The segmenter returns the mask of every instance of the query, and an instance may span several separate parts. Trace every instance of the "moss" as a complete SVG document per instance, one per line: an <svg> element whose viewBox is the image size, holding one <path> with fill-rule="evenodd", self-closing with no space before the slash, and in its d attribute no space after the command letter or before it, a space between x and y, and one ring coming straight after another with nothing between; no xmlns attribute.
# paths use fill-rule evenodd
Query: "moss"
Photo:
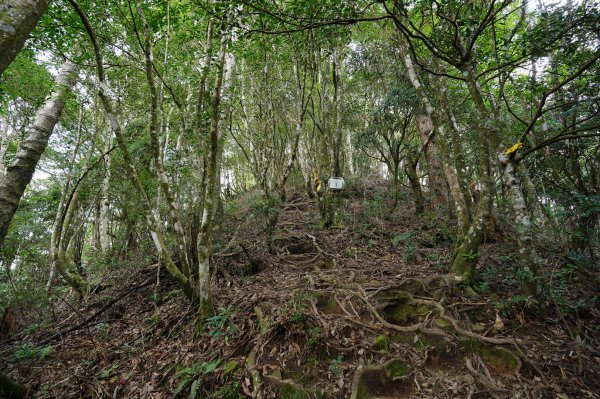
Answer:
<svg viewBox="0 0 600 399"><path fill-rule="evenodd" d="M438 327L444 330L448 330L452 329L452 327L451 323L441 318L437 318L432 321L438 326Z"/></svg>
<svg viewBox="0 0 600 399"><path fill-rule="evenodd" d="M439 352L443 352L447 351L448 347L447 343L444 338L438 335L433 334L429 334L417 333L418 338L415 342L414 338L411 342L417 351L421 352L428 348L433 348L434 351Z"/></svg>
<svg viewBox="0 0 600 399"><path fill-rule="evenodd" d="M227 361L224 368L223 373L224 376L226 376L231 373L238 367L238 363L237 360L232 359L228 361Z"/></svg>
<svg viewBox="0 0 600 399"><path fill-rule="evenodd" d="M278 388L278 398L283 399L310 399L308 394L302 390L300 388L288 383L280 382Z"/></svg>
<svg viewBox="0 0 600 399"><path fill-rule="evenodd" d="M317 301L317 308L321 310L327 314L341 314L342 311L339 305L335 299L330 297L330 296L317 291L316 291L311 294Z"/></svg>
<svg viewBox="0 0 600 399"><path fill-rule="evenodd" d="M391 336L390 340L395 343L412 345L414 339L414 335L402 334L395 334Z"/></svg>
<svg viewBox="0 0 600 399"><path fill-rule="evenodd" d="M489 345L470 338L465 338L460 340L463 351L470 353L474 353L480 356L489 368L496 373L514 373L519 366L519 360L510 350L501 347Z"/></svg>
<svg viewBox="0 0 600 399"><path fill-rule="evenodd" d="M326 313L338 313L340 312L340 308L336 300L334 299L332 299L328 301L325 306L324 309Z"/></svg>
<svg viewBox="0 0 600 399"><path fill-rule="evenodd" d="M369 394L368 389L364 382L360 381L357 388L357 399L367 399L369 398Z"/></svg>
<svg viewBox="0 0 600 399"><path fill-rule="evenodd" d="M408 292L399 290L390 290L378 299L391 303L383 308L382 313L387 320L394 323L399 323L416 322L420 321L423 316L431 312L433 310L429 306L421 304L415 304L412 297Z"/></svg>
<svg viewBox="0 0 600 399"><path fill-rule="evenodd" d="M412 369L410 364L398 358L389 361L382 365L376 365L368 366L362 374L355 391L357 399L367 399L383 397L398 398L409 397L412 390L412 380L405 378L411 373Z"/></svg>
<svg viewBox="0 0 600 399"><path fill-rule="evenodd" d="M380 335L375 338L374 343L375 348L382 351L388 352L389 350L389 340L387 336L383 335Z"/></svg>
<svg viewBox="0 0 600 399"><path fill-rule="evenodd" d="M386 372L393 378L405 377L411 372L412 368L409 364L398 359L395 359L388 363L385 368Z"/></svg>

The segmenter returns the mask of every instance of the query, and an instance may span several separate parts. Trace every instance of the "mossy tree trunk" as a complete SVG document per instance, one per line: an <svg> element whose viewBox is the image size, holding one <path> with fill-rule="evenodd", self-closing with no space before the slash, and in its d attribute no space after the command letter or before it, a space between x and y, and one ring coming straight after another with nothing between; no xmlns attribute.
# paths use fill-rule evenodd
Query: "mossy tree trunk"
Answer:
<svg viewBox="0 0 600 399"><path fill-rule="evenodd" d="M504 175L506 185L508 189L512 204L516 229L516 234L519 254L518 255L524 294L533 297L538 297L538 291L537 282L538 274L537 259L532 240L532 223L521 184L520 183L517 169L518 165L515 161L513 156L502 154L500 158L501 163L505 164Z"/></svg>
<svg viewBox="0 0 600 399"><path fill-rule="evenodd" d="M225 32L221 32L221 41L218 58L214 89L211 98L211 124L209 138L209 147L208 160L206 168L206 181L204 186L203 199L204 207L198 235L196 239L198 255L197 278L196 282L198 296L196 304L198 308L196 321L198 327L203 326L206 318L211 313L211 299L210 290L211 286L210 271L212 252L212 239L216 194L217 180L219 176L217 175L220 151L219 150L219 127L221 116L221 109L222 91L228 38Z"/></svg>
<svg viewBox="0 0 600 399"><path fill-rule="evenodd" d="M413 199L415 206L415 213L418 215L422 215L425 210L425 201L422 190L417 171L417 162L412 154L407 154L406 160L405 171L409 181L411 187Z"/></svg>
<svg viewBox="0 0 600 399"><path fill-rule="evenodd" d="M20 399L25 397L27 393L26 387L22 385L17 383L4 374L0 372L0 398L7 399Z"/></svg>
<svg viewBox="0 0 600 399"><path fill-rule="evenodd" d="M0 4L0 76L15 58L51 2L50 0L3 0Z"/></svg>

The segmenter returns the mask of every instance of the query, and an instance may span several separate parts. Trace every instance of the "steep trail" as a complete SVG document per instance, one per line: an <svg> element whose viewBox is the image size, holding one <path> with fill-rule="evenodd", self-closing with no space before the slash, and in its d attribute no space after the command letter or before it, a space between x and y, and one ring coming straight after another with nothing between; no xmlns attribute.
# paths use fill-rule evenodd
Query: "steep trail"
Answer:
<svg viewBox="0 0 600 399"><path fill-rule="evenodd" d="M256 197L244 197L225 217L217 244L213 289L216 314L201 337L194 341L190 307L162 268L131 265L110 273L110 284L77 310L65 295L57 304L56 324L20 336L0 351L7 359L26 344L33 347L52 346L52 352L42 359L10 360L9 372L20 381L27 381L35 369L36 397L108 397L155 398L190 397L190 390L197 389L198 397L215 398L413 398L555 398L597 397L598 384L597 353L589 345L577 347L560 324L551 324L526 313L500 313L493 295L483 294L477 298L465 297L442 278L453 247L437 219L413 217L411 206L403 204L392 214L380 192L366 184L345 192L343 223L329 230L320 229L316 204L299 191L292 191L283 207L274 240L275 254L268 253L260 226L260 213L251 207ZM104 313L81 328L65 333L129 290L125 300L113 303ZM489 245L482 262L493 262L497 248ZM580 361L586 369L586 378L574 377ZM125 289L120 284L126 279L133 284Z"/></svg>

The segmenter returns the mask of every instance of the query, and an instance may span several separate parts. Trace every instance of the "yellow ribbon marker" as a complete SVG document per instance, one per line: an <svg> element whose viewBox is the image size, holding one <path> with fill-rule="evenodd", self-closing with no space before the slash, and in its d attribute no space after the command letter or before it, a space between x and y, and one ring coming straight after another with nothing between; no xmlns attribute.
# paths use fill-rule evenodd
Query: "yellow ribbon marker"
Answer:
<svg viewBox="0 0 600 399"><path fill-rule="evenodd" d="M523 146L524 146L522 142L519 141L516 143L506 151L506 155L509 155L523 148Z"/></svg>
<svg viewBox="0 0 600 399"><path fill-rule="evenodd" d="M321 181L319 177L318 170L315 168L313 171L313 179L315 184L315 188L317 192L320 192L321 190Z"/></svg>

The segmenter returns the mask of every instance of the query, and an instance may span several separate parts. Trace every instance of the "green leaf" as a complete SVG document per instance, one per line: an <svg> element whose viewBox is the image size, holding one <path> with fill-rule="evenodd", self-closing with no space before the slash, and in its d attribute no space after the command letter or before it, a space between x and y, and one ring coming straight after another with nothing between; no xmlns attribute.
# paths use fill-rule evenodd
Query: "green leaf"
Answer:
<svg viewBox="0 0 600 399"><path fill-rule="evenodd" d="M204 372L204 374L207 374L212 372L220 365L221 361L220 359L216 359L211 362L207 363L206 364Z"/></svg>
<svg viewBox="0 0 600 399"><path fill-rule="evenodd" d="M201 381L200 379L196 379L192 384L190 390L190 396L189 394L190 399L195 399L197 396L198 389L200 385Z"/></svg>

